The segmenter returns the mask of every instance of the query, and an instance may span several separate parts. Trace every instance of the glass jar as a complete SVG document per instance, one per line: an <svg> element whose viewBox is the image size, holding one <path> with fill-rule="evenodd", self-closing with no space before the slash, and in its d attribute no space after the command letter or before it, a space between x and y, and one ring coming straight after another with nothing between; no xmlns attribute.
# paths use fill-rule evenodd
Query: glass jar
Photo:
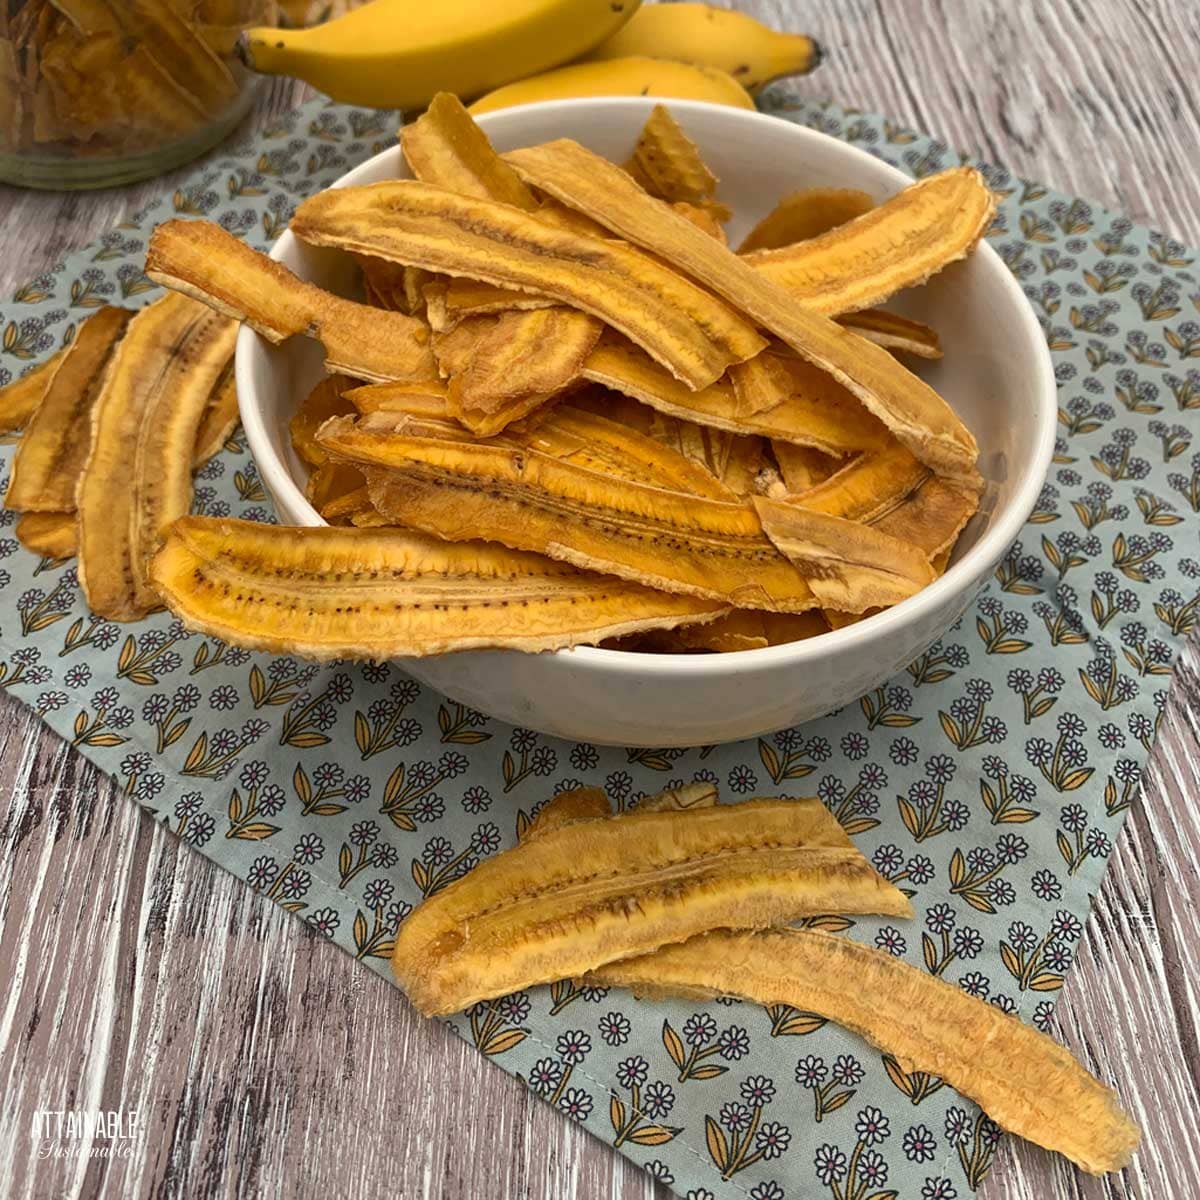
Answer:
<svg viewBox="0 0 1200 1200"><path fill-rule="evenodd" d="M276 0L52 0L17 0L10 16L0 0L0 181L29 187L64 190L112 186L146 178L181 164L211 148L233 128L249 109L257 80L242 65L235 52L238 36L245 27L275 23Z"/></svg>

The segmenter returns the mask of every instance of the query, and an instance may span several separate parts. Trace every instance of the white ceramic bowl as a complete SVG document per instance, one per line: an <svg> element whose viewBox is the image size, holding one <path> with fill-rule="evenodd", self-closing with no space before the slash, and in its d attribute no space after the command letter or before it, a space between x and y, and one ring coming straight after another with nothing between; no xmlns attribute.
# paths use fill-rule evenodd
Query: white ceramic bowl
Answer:
<svg viewBox="0 0 1200 1200"><path fill-rule="evenodd" d="M737 653L687 656L649 655L587 647L535 655L509 651L472 651L403 663L405 670L444 694L507 721L576 740L630 746L691 746L735 740L798 724L852 701L889 678L938 639L968 606L1021 529L1035 502L1051 458L1056 416L1055 380L1044 337L1022 291L994 251L984 243L968 260L946 269L927 285L895 297L894 309L935 327L947 351L942 361L921 364L920 372L956 409L978 439L987 487L980 514L965 531L948 572L916 596L859 624L802 642ZM718 196L735 212L729 228L733 244L789 190L807 186L855 186L882 200L910 182L900 171L833 138L770 116L697 102L672 101L670 108L721 180ZM250 447L281 521L303 526L324 523L303 496L304 470L290 447L287 420L323 371L320 346L298 337L276 348L244 326L237 344L236 377L241 414ZM641 98L595 98L540 103L486 114L479 121L500 151L566 136L617 162L625 160L654 101ZM348 296L358 296L357 271L345 257L305 246L285 232L271 254L302 276ZM344 187L409 176L398 146L374 156L332 186Z"/></svg>

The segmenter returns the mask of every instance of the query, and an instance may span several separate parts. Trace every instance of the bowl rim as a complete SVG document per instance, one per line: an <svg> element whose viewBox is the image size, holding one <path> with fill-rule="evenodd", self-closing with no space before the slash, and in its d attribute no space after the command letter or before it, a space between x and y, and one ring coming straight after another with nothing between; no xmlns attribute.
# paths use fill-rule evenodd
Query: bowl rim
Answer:
<svg viewBox="0 0 1200 1200"><path fill-rule="evenodd" d="M967 552L932 583L900 603L849 626L795 642L718 654L657 654L584 645L545 653L550 657L569 656L573 663L601 674L628 675L633 669L669 676L731 676L788 665L799 666L833 652L845 652L889 636L894 630L919 620L967 589L974 578L984 578L1020 533L1034 507L1051 463L1057 424L1057 387L1053 364L1039 322L1020 285L984 237L974 250L999 278L1001 294L1011 301L1022 335L1035 350L1031 361L1033 417L1037 424L1034 453L1022 464L1010 501ZM277 495L307 526L327 525L310 504L280 457L274 454L251 377L250 354L266 340L244 323L237 334L235 372L240 417L251 454L273 499ZM785 138L830 144L849 159L862 160L896 184L896 191L914 182L910 176L875 155L832 136L767 113L693 100L669 99L670 106L676 110L721 113L723 119L749 126L770 122ZM476 119L485 130L531 111L615 108L646 111L664 98L627 97L586 97L535 102L480 114ZM348 171L323 190L352 186L382 157L398 154L398 145L385 148ZM268 251L277 262L299 240L286 229Z"/></svg>

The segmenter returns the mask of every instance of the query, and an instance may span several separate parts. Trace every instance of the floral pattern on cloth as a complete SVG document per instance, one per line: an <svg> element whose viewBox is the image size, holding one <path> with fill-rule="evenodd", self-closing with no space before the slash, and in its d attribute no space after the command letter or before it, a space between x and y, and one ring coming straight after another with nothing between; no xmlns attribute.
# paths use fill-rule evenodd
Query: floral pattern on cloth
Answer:
<svg viewBox="0 0 1200 1200"><path fill-rule="evenodd" d="M88 614L72 562L38 561L11 537L12 511L0 521L0 686L27 704L171 831L385 976L395 928L412 907L514 841L518 830L554 793L583 784L602 785L618 811L669 785L708 779L730 800L759 794L818 795L881 872L912 896L916 920L818 918L1045 1029L1125 812L1134 801L1179 642L1196 626L1200 583L1200 296L1190 251L1176 241L990 164L979 164L1003 201L989 240L1023 285L1053 351L1061 401L1055 460L1031 520L983 595L946 637L889 683L825 718L750 742L688 750L605 749L511 728L433 693L390 664L314 664L246 652L186 631L167 613L123 627ZM999 1129L936 1077L914 1072L813 1013L734 1002L643 1002L619 991L562 982L480 1005L450 1022L455 1030L550 1103L690 1200L890 1200L953 1200L979 1187L998 1145ZM143 304L156 290L141 271L148 230L168 215L204 216L261 247L280 234L295 204L392 140L396 117L313 102L202 168L194 180L16 291L0 316L0 383L50 355L90 309L107 302ZM853 143L919 177L969 159L879 116L776 98L770 111ZM266 521L275 519L239 433L196 476L195 511ZM14 438L0 450L6 476Z"/></svg>

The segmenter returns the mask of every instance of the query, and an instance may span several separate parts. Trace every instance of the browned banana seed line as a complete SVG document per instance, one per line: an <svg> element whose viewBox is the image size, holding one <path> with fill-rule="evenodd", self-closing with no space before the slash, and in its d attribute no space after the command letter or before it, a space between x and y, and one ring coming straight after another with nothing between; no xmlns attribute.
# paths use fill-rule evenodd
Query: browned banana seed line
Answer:
<svg viewBox="0 0 1200 1200"><path fill-rule="evenodd" d="M430 482L436 486L471 493L486 487L495 498L506 497L510 502L525 508L542 508L564 517L567 527L571 523L580 524L631 542L665 545L668 549L758 563L778 562L780 555L771 545L746 544L734 534L724 535L684 526L672 526L666 531L662 521L630 515L614 507L595 503L585 504L561 498L546 490L511 485L495 480L487 480L478 485L454 472L430 467L406 466L398 469L406 477ZM678 530L678 536L671 536L670 530Z"/></svg>
<svg viewBox="0 0 1200 1200"><path fill-rule="evenodd" d="M751 864L760 855L773 865L771 854L796 856L802 866L811 861L851 879L881 880L876 871L856 850L777 843L764 843L753 847L731 846L693 855L683 860L629 870L622 868L604 872L583 873L573 877L566 887L556 881L526 888L473 911L469 919L473 921L502 914L527 902L543 899L570 898L576 889L581 889L580 900L588 899L584 890L588 885L610 883L631 895L638 895L643 888L662 884L668 893L673 880L684 880L708 867L734 861ZM899 892L894 897L885 886L888 903L886 915L905 915L908 909ZM880 897L872 897L872 903L880 903Z"/></svg>

